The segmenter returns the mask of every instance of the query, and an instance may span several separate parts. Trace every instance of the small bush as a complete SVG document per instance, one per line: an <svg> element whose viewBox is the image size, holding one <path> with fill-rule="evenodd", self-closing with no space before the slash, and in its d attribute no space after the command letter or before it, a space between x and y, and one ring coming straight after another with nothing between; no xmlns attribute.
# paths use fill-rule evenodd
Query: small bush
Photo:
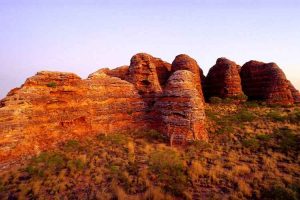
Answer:
<svg viewBox="0 0 300 200"><path fill-rule="evenodd" d="M222 103L222 99L218 97L211 97L209 100L210 103L214 104L218 104Z"/></svg>
<svg viewBox="0 0 300 200"><path fill-rule="evenodd" d="M80 145L78 141L76 140L69 140L65 143L64 148L65 150L70 151L75 151L79 149L80 147Z"/></svg>
<svg viewBox="0 0 300 200"><path fill-rule="evenodd" d="M167 191L177 196L182 196L184 193L187 182L187 178L184 172L185 171L185 167L183 162L175 151L171 150L166 150L162 151L158 151L153 153L150 157L150 168L153 172L157 174L158 178L161 182L166 183L164 184L166 191Z"/></svg>
<svg viewBox="0 0 300 200"><path fill-rule="evenodd" d="M53 88L57 87L57 83L55 82L49 82L48 84L47 82L47 87L52 87Z"/></svg>
<svg viewBox="0 0 300 200"><path fill-rule="evenodd" d="M286 117L282 115L283 114L277 111L270 111L267 115L267 117L271 119L273 121L278 121L282 122L286 120Z"/></svg>
<svg viewBox="0 0 300 200"><path fill-rule="evenodd" d="M246 101L244 105L247 107L252 108L256 108L260 106L258 102L256 101L247 101L247 103Z"/></svg>
<svg viewBox="0 0 300 200"><path fill-rule="evenodd" d="M296 109L294 112L288 115L289 121L292 123L300 123L300 110Z"/></svg>
<svg viewBox="0 0 300 200"><path fill-rule="evenodd" d="M272 139L272 135L271 135L259 134L261 135L257 135L256 138L257 139L261 141L266 141L266 142Z"/></svg>
<svg viewBox="0 0 300 200"><path fill-rule="evenodd" d="M274 133L274 135L278 141L279 146L279 150L284 151L282 152L287 152L293 150L299 150L300 148L300 140L299 136L294 133L293 132L293 131L287 128L283 128L276 130Z"/></svg>
<svg viewBox="0 0 300 200"><path fill-rule="evenodd" d="M255 118L256 120L256 115L249 111L245 110L242 110L238 113L237 113L235 117L237 121L242 122L250 122L254 120Z"/></svg>
<svg viewBox="0 0 300 200"><path fill-rule="evenodd" d="M97 137L98 140L103 141L109 142L113 144L119 145L123 145L127 143L128 141L128 137L126 135L122 134L114 133L115 134L110 134L106 136L107 135L101 134L100 133Z"/></svg>
<svg viewBox="0 0 300 200"><path fill-rule="evenodd" d="M257 139L253 138L251 139L247 139L242 141L243 146L245 146L245 147L255 151L256 150L258 149L260 145Z"/></svg>

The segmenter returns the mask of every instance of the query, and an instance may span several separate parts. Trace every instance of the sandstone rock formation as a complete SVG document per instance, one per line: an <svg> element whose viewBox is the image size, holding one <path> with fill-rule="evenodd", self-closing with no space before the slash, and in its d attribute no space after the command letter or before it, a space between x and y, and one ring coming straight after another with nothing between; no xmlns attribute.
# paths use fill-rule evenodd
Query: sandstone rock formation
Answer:
<svg viewBox="0 0 300 200"><path fill-rule="evenodd" d="M283 71L274 63L266 63L255 61L249 61L243 65L240 73L241 77L243 90L250 100L265 100L271 104L293 104L294 100L290 89L289 88L289 84Z"/></svg>
<svg viewBox="0 0 300 200"><path fill-rule="evenodd" d="M183 144L190 140L208 140L207 134L205 130L205 112L204 105L202 99L203 98L199 92L197 87L197 83L198 79L195 77L199 75L186 70L176 70L171 76L168 81L162 96L159 100L156 105L157 110L159 110L162 124L163 130L171 139L171 144Z"/></svg>
<svg viewBox="0 0 300 200"><path fill-rule="evenodd" d="M240 70L238 65L236 63L225 58L218 58L215 65L209 70L208 74L205 79L204 88L204 92L206 99L208 99L213 96L223 98L227 98L236 97L244 95L242 89L241 81L239 73Z"/></svg>
<svg viewBox="0 0 300 200"><path fill-rule="evenodd" d="M162 93L162 87L167 80L170 74L170 64L163 61L148 54L142 53L137 54L131 58L131 62L129 68L129 82L133 83L136 87L140 94L144 96L153 96L158 95Z"/></svg>
<svg viewBox="0 0 300 200"><path fill-rule="evenodd" d="M124 66L119 67L114 69L105 68L101 69L94 73L99 73L101 72L107 74L108 76L117 77L123 80L126 80L128 78L129 74L129 66L124 65ZM93 76L93 74L89 75L92 76Z"/></svg>
<svg viewBox="0 0 300 200"><path fill-rule="evenodd" d="M145 122L141 120L146 110L145 104L138 93L134 86L128 82L115 77L111 77L101 72L92 74L89 79L83 80L77 76L70 73L48 72L41 72L34 76L29 78L21 88L13 90L6 98L2 100L2 106L0 109L0 160L5 161L26 155L31 155L52 147L59 142L66 140L93 134L107 133L108 134L117 131L122 131L140 128L146 126Z"/></svg>
<svg viewBox="0 0 300 200"><path fill-rule="evenodd" d="M289 88L292 94L294 101L294 103L300 103L300 93L293 85L289 80L288 84L289 82Z"/></svg>
<svg viewBox="0 0 300 200"><path fill-rule="evenodd" d="M174 72L178 70L187 70L192 72L196 75L195 77L195 81L196 87L201 97L203 96L202 85L202 78L204 79L203 71L200 68L197 62L192 58L187 55L183 54L179 54L181 55L176 56L174 61L172 63L172 72ZM204 102L204 99L203 100Z"/></svg>
<svg viewBox="0 0 300 200"><path fill-rule="evenodd" d="M82 79L76 75L71 73L51 72L43 71L28 79L22 86L11 91L0 103L0 165L18 158L36 154L41 151L52 148L60 142L70 139L74 139L97 134L109 134L115 132L153 128L171 136L179 137L179 130L188 132L181 132L184 139L206 139L207 135L204 129L204 111L203 102L198 100L203 98L196 88L199 84L199 73L195 74L187 71L182 71L175 72L170 81L166 82L171 74L171 65L159 59L147 54L137 54L131 60L130 67L124 66L114 69L102 69L92 74L86 79ZM164 103L163 112L157 110L155 105L159 102L162 97ZM184 113L175 120L173 126L171 121L172 117L178 115L175 113ZM170 106L167 104L170 97ZM174 94L171 92L174 87Z"/></svg>

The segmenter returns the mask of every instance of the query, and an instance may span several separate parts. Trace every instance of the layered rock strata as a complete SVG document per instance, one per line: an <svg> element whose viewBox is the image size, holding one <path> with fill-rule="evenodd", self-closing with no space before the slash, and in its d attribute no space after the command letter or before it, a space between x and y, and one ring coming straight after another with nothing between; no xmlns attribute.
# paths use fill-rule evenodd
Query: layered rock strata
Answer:
<svg viewBox="0 0 300 200"><path fill-rule="evenodd" d="M266 103L273 104L294 104L294 99L292 93L289 86L289 82L286 77L283 71L274 63L266 63L255 61L249 61L243 65L240 74L241 77L243 90L250 100L264 100L268 102Z"/></svg>
<svg viewBox="0 0 300 200"><path fill-rule="evenodd" d="M225 58L221 58L217 59L216 64L209 70L208 74L205 79L204 88L204 93L207 100L211 97L229 98L233 98L241 96L245 95L244 94L242 90L241 79L239 73L240 69L238 65L236 63Z"/></svg>
<svg viewBox="0 0 300 200"><path fill-rule="evenodd" d="M197 86L197 74L192 73L191 71L183 70L177 70L172 74L167 83L164 91L161 97L155 106L158 111L159 109L162 125L165 130L164 131L171 139L171 144L183 144L190 140L208 140L207 134L205 128L205 115L204 104L202 100L203 98L199 92Z"/></svg>
<svg viewBox="0 0 300 200"><path fill-rule="evenodd" d="M76 75L71 73L51 72L43 71L28 79L22 86L11 91L0 103L0 164L22 157L36 154L47 149L52 148L60 142L97 134L108 134L116 132L153 128L167 135L179 135L178 131L170 125L170 121L161 122L162 116L168 116L168 109L177 109L178 102L183 101L180 112L188 112L177 120L183 122L185 117L189 123L181 124L182 130L188 133L181 132L183 140L208 138L202 135L206 132L198 129L204 129L204 106L198 100L203 98L199 92L193 97L195 91L190 84L182 84L172 97L171 90L174 81L168 81L171 71L171 65L159 59L146 54L138 54L132 57L129 67L125 66L114 69L102 69L92 74L86 79L82 79ZM169 107L165 104L163 112L154 108L161 98L171 100L173 106ZM196 83L189 79L193 76L193 81L198 80L198 74L194 76L189 71L187 76L183 76L179 79L188 78L188 83ZM183 94L179 95L182 89ZM184 129L184 125L189 126ZM167 130L167 126L172 128ZM193 132L193 137L189 135ZM200 131L204 132L201 136ZM177 112L171 110L169 112Z"/></svg>

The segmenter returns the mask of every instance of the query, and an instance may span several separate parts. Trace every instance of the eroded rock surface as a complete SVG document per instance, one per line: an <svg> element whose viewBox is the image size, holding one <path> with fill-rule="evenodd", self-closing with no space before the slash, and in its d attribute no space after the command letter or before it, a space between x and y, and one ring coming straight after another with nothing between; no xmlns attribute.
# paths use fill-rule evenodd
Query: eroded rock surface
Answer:
<svg viewBox="0 0 300 200"><path fill-rule="evenodd" d="M168 81L163 94L157 103L156 107L160 112L162 127L164 128L163 132L168 135L171 139L171 143L176 144L183 144L190 140L208 140L207 134L205 128L205 112L204 105L201 94L198 92L197 83L198 79L195 77L198 75L186 70L176 70L171 76Z"/></svg>
<svg viewBox="0 0 300 200"><path fill-rule="evenodd" d="M271 104L293 104L294 100L290 89L289 88L289 83L285 75L281 69L274 63L266 63L255 61L249 61L243 65L240 73L242 82L243 91L247 95L249 99L258 100L265 100Z"/></svg>
<svg viewBox="0 0 300 200"><path fill-rule="evenodd" d="M11 160L17 157L34 154L54 146L59 142L66 140L88 135L104 133L108 134L117 131L122 131L135 129L143 127L147 125L142 119L145 114L146 107L138 92L132 84L115 77L111 77L102 72L94 73L89 79L83 80L77 76L71 73L49 72L41 72L34 76L29 78L21 88L11 91L7 97L1 101L3 106L0 110L0 155L1 161Z"/></svg>
<svg viewBox="0 0 300 200"><path fill-rule="evenodd" d="M293 84L289 81L289 88L292 94L294 101L294 103L300 103L300 92L295 88Z"/></svg>
<svg viewBox="0 0 300 200"><path fill-rule="evenodd" d="M179 54L181 55L176 56L174 61L172 63L172 72L174 72L178 70L186 70L190 71L196 75L195 77L195 81L196 87L201 96L203 96L202 86L202 82L201 78L204 78L203 72L200 68L197 62L192 58L187 55L183 54ZM203 99L202 99L203 101L205 100Z"/></svg>
<svg viewBox="0 0 300 200"><path fill-rule="evenodd" d="M235 97L236 97L244 95L242 89L241 81L239 73L240 69L240 68L236 63L225 58L221 58L217 59L216 64L209 70L208 74L205 79L204 93L207 100L208 99L213 96L217 97L224 98L230 97L228 98Z"/></svg>
<svg viewBox="0 0 300 200"><path fill-rule="evenodd" d="M166 124L169 128L170 123L161 124L160 110L155 110L155 104L162 98L166 99L172 92L173 85L177 96L172 97L172 104L175 110L183 112L187 109L187 113L178 120L183 131L187 130L185 138L201 139L206 137L200 134L203 130L203 102L198 102L202 97L199 92L194 95L196 86L195 81L199 74L195 76L189 71L187 76L183 76L179 79L188 78L187 82L192 84L184 84L177 89L173 83L177 77L176 72L172 79L168 81L171 71L171 65L159 59L147 54L136 54L131 60L130 66L124 66L114 69L101 69L91 75L86 79L82 79L76 75L71 73L51 72L43 71L28 79L22 86L11 91L0 103L0 165L4 163L41 152L50 148L54 148L58 143L71 139L75 139L95 134L107 134L118 132L152 128L159 130L166 130ZM172 128L167 132L171 135L178 135L177 128ZM180 109L180 101L185 105ZM165 115L168 108L164 107ZM167 92L164 87L168 87ZM183 122L185 117L187 121ZM185 125L189 126L184 129Z"/></svg>

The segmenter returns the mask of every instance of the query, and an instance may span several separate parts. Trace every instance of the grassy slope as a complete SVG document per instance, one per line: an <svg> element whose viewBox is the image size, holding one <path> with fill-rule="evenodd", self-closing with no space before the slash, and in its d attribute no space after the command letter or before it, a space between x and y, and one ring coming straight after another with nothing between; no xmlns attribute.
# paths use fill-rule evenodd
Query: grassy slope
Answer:
<svg viewBox="0 0 300 200"><path fill-rule="evenodd" d="M55 151L44 152L30 160L22 166L17 166L13 169L0 172L0 199L14 198L23 199L161 199L280 199L299 199L300 187L300 111L296 108L268 107L251 103L239 106L227 104L207 105L208 127L210 139L208 143L196 142L184 147L169 147L165 138L155 131L138 131L134 133L118 133L106 136L102 135L92 138L87 138L81 141L72 140L60 145Z"/></svg>

